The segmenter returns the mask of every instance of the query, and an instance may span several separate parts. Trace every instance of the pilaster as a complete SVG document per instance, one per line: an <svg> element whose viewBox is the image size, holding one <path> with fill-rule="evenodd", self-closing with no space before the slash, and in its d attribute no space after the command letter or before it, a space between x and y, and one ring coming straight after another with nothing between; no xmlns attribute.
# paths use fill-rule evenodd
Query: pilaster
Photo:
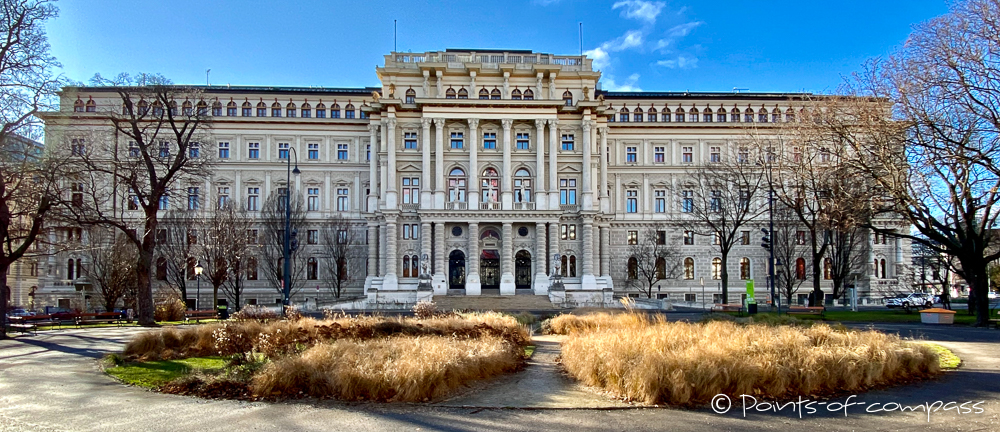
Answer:
<svg viewBox="0 0 1000 432"><path fill-rule="evenodd" d="M429 168L431 163L430 140L430 132L431 120L428 118L424 118L420 120L422 125L421 136L422 166L421 176L420 195L420 208L425 209L433 208L433 204L431 201L431 171Z"/></svg>
<svg viewBox="0 0 1000 432"><path fill-rule="evenodd" d="M397 266L398 260L397 248L398 240L397 225L395 216L389 216L386 220L386 271L382 286L382 290L398 290Z"/></svg>
<svg viewBox="0 0 1000 432"><path fill-rule="evenodd" d="M469 131L468 135L469 149L469 165L468 180L467 184L468 188L468 197L469 209L478 208L479 199L479 180L478 157L478 129L479 119L468 119L468 125Z"/></svg>
<svg viewBox="0 0 1000 432"><path fill-rule="evenodd" d="M502 226L501 270L500 295L514 295L516 286L514 281L513 268L514 270L513 255L514 239L512 226L512 222L504 222Z"/></svg>
<svg viewBox="0 0 1000 432"><path fill-rule="evenodd" d="M468 249L469 253L466 261L467 265L466 295L481 295L481 282L479 272L479 261L480 257L479 246L479 234L478 223L470 221L468 229Z"/></svg>
<svg viewBox="0 0 1000 432"><path fill-rule="evenodd" d="M546 234L546 224L543 222L536 222L535 233L536 248L535 251L535 270L533 280L534 295L548 295L549 279L546 273L546 265L548 257L546 246L547 239Z"/></svg>
<svg viewBox="0 0 1000 432"><path fill-rule="evenodd" d="M501 122L503 130L503 149L501 195L501 201L502 209L509 210L513 209L512 200L512 184L511 161L511 132L513 119L502 119Z"/></svg>
<svg viewBox="0 0 1000 432"><path fill-rule="evenodd" d="M535 139L536 161L535 167L536 169L534 186L535 192L534 201L538 210L544 210L548 208L547 201L548 197L546 193L545 180L544 154L545 142L545 120L537 119L535 121L536 130Z"/></svg>
<svg viewBox="0 0 1000 432"><path fill-rule="evenodd" d="M435 295L442 295L447 294L447 289L446 264L448 257L445 242L445 223L438 222L433 224L434 247L433 258L434 265L432 279L433 290Z"/></svg>
<svg viewBox="0 0 1000 432"><path fill-rule="evenodd" d="M594 122L586 118L582 122L582 145L583 147L581 188L582 186L582 210L589 211L593 209L592 176L591 162L592 148L592 141L591 136L593 132Z"/></svg>
<svg viewBox="0 0 1000 432"><path fill-rule="evenodd" d="M559 208L558 161L558 124L558 120L548 120L549 130L549 173L548 190L552 192L549 196L549 209L555 210Z"/></svg>
<svg viewBox="0 0 1000 432"><path fill-rule="evenodd" d="M610 210L610 199L607 186L608 182L608 167L609 151L607 143L608 126L598 128L600 139L600 147L598 152L600 160L599 199L599 205L601 213L607 214Z"/></svg>
<svg viewBox="0 0 1000 432"><path fill-rule="evenodd" d="M390 118L386 120L385 139L387 150L387 166L386 170L387 176L386 185L385 201L387 209L398 209L397 202L396 176L397 172L395 139L397 122L395 118Z"/></svg>
<svg viewBox="0 0 1000 432"><path fill-rule="evenodd" d="M434 209L443 209L445 200L444 159L443 157L444 153L443 147L445 119L434 119L435 133L435 147L434 151L435 163L434 170L435 174L434 191ZM441 97L440 92L440 86L441 78L438 74L439 89L439 93L438 97ZM429 189L430 184L423 186ZM427 165L422 169L427 170Z"/></svg>
<svg viewBox="0 0 1000 432"><path fill-rule="evenodd" d="M584 216L583 221L582 233L583 235L583 250L581 288L584 290L592 290L597 289L597 281L594 275L593 256L594 247L593 230L593 220L592 216Z"/></svg>

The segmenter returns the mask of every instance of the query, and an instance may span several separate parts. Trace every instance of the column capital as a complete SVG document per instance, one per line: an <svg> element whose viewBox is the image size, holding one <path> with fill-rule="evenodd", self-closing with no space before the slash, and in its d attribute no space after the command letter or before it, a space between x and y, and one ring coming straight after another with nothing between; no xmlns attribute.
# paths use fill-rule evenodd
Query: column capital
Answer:
<svg viewBox="0 0 1000 432"><path fill-rule="evenodd" d="M605 125L606 126L601 126L597 128L598 133L603 137L607 137L609 131L609 127Z"/></svg>
<svg viewBox="0 0 1000 432"><path fill-rule="evenodd" d="M429 130L431 123L431 119L429 118L422 118L421 121L422 128L425 130Z"/></svg>
<svg viewBox="0 0 1000 432"><path fill-rule="evenodd" d="M475 131L476 128L477 130L480 119L472 118L468 119L468 123L469 127L472 132L476 132Z"/></svg>
<svg viewBox="0 0 1000 432"><path fill-rule="evenodd" d="M534 123L536 127L537 128L541 129L542 127L543 129L547 121L544 119L535 119Z"/></svg>
<svg viewBox="0 0 1000 432"><path fill-rule="evenodd" d="M446 120L441 118L434 118L432 120L435 126L438 131L441 131L445 125Z"/></svg>
<svg viewBox="0 0 1000 432"><path fill-rule="evenodd" d="M502 128L506 131L504 132L509 132L511 128L513 123L513 119L503 119L501 120Z"/></svg>
<svg viewBox="0 0 1000 432"><path fill-rule="evenodd" d="M584 119L581 121L581 125L585 132L586 132L590 131L594 126L595 122L589 119Z"/></svg>
<svg viewBox="0 0 1000 432"><path fill-rule="evenodd" d="M397 120L394 118L388 118L386 121L387 128L391 129L395 129L397 124Z"/></svg>
<svg viewBox="0 0 1000 432"><path fill-rule="evenodd" d="M374 134L378 132L380 125L376 123L369 123L368 127L369 133Z"/></svg>
<svg viewBox="0 0 1000 432"><path fill-rule="evenodd" d="M550 126L554 126L552 127L558 126L559 122L559 120L557 119L551 119L547 120L547 122Z"/></svg>

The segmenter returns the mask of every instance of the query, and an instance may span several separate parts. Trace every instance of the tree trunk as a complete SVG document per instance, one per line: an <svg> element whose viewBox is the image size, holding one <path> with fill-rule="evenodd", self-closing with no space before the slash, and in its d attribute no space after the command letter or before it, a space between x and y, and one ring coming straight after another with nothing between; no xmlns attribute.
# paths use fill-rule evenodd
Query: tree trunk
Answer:
<svg viewBox="0 0 1000 432"><path fill-rule="evenodd" d="M148 214L151 209L147 209L147 213L144 232L141 238L141 245L136 269L137 279L137 314L138 324L142 326L155 326L155 306L153 298L151 279L151 270L155 246L155 234L157 226L155 208L151 208L152 216Z"/></svg>
<svg viewBox="0 0 1000 432"><path fill-rule="evenodd" d="M723 251L721 254L721 286L723 301L723 303L729 303L729 293L728 284L729 280L728 265L728 251Z"/></svg>
<svg viewBox="0 0 1000 432"><path fill-rule="evenodd" d="M966 259L959 259L965 274L963 276L970 285L969 307L976 312L976 321L975 326L980 327L987 327L989 323L989 280L987 270L987 263L982 262L981 254L977 257L970 257ZM975 304L971 304L975 298Z"/></svg>
<svg viewBox="0 0 1000 432"><path fill-rule="evenodd" d="M218 304L218 294L220 285L215 285L217 284L213 283L213 300L212 307L213 309L217 308Z"/></svg>
<svg viewBox="0 0 1000 432"><path fill-rule="evenodd" d="M2 325L0 325L0 340L7 338L6 329L6 317L8 310L8 293L9 289L7 287L7 274L10 264L4 260L0 262L0 319L4 320Z"/></svg>
<svg viewBox="0 0 1000 432"><path fill-rule="evenodd" d="M813 284L813 300L809 306L814 307L818 307L823 306L824 295L821 286L821 278L822 274L821 270L822 254L815 254L814 252L812 261Z"/></svg>

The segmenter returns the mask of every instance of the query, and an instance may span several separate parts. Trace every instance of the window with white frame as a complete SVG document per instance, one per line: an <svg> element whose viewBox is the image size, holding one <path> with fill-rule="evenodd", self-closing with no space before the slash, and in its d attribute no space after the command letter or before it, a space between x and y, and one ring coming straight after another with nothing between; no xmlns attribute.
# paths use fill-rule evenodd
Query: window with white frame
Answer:
<svg viewBox="0 0 1000 432"><path fill-rule="evenodd" d="M693 212L694 202L694 194L692 190L683 190L682 193L681 211L685 213L689 213Z"/></svg>
<svg viewBox="0 0 1000 432"><path fill-rule="evenodd" d="M654 211L657 213L666 213L666 190L659 189L654 191Z"/></svg>
<svg viewBox="0 0 1000 432"><path fill-rule="evenodd" d="M320 206L320 189L317 187L307 187L307 211L318 211Z"/></svg>
<svg viewBox="0 0 1000 432"><path fill-rule="evenodd" d="M190 142L188 148L189 158L196 158L200 157L200 143L196 142Z"/></svg>
<svg viewBox="0 0 1000 432"><path fill-rule="evenodd" d="M562 142L561 149L564 151L573 151L575 146L574 135L572 134L562 134Z"/></svg>
<svg viewBox="0 0 1000 432"><path fill-rule="evenodd" d="M693 245L695 244L694 237L694 232L689 230L685 230L683 233L683 244L686 245Z"/></svg>
<svg viewBox="0 0 1000 432"><path fill-rule="evenodd" d="M131 157L140 157L141 153L140 149L138 145L135 141L130 141L128 147L128 155Z"/></svg>
<svg viewBox="0 0 1000 432"><path fill-rule="evenodd" d="M626 163L636 163L637 161L637 147L631 146L627 146L626 149Z"/></svg>
<svg viewBox="0 0 1000 432"><path fill-rule="evenodd" d="M307 230L307 244L318 244L318 230L310 229L311 230Z"/></svg>
<svg viewBox="0 0 1000 432"><path fill-rule="evenodd" d="M260 187L248 187L247 192L247 211L255 211L259 210Z"/></svg>
<svg viewBox="0 0 1000 432"><path fill-rule="evenodd" d="M230 142L218 142L218 154L220 159L228 159L230 154Z"/></svg>
<svg viewBox="0 0 1000 432"><path fill-rule="evenodd" d="M516 133L516 150L529 150L530 142L530 133Z"/></svg>
<svg viewBox="0 0 1000 432"><path fill-rule="evenodd" d="M626 213L637 213L638 191L635 189L627 189L626 192Z"/></svg>
<svg viewBox="0 0 1000 432"><path fill-rule="evenodd" d="M169 191L165 191L161 196L158 203L158 210L169 210ZM74 196L74 203L76 200Z"/></svg>
<svg viewBox="0 0 1000 432"><path fill-rule="evenodd" d="M187 204L187 210L195 210L199 209L199 187L188 187L187 190L188 199Z"/></svg>
<svg viewBox="0 0 1000 432"><path fill-rule="evenodd" d="M417 132L404 132L404 149L417 149Z"/></svg>
<svg viewBox="0 0 1000 432"><path fill-rule="evenodd" d="M420 185L418 177L404 177L402 180L402 192L403 204L419 204L419 187Z"/></svg>
<svg viewBox="0 0 1000 432"><path fill-rule="evenodd" d="M721 147L717 146L711 146L710 149L710 156L709 161L712 163L721 163Z"/></svg>
<svg viewBox="0 0 1000 432"><path fill-rule="evenodd" d="M722 192L719 190L710 190L710 211L716 213L722 211Z"/></svg>
<svg viewBox="0 0 1000 432"><path fill-rule="evenodd" d="M337 188L337 211L349 211L349 188Z"/></svg>
<svg viewBox="0 0 1000 432"><path fill-rule="evenodd" d="M307 143L308 160L318 160L320 151L319 152L319 147L320 147L319 143Z"/></svg>
<svg viewBox="0 0 1000 432"><path fill-rule="evenodd" d="M657 146L655 147L654 148L654 163L664 163L665 161L665 147L661 146Z"/></svg>
<svg viewBox="0 0 1000 432"><path fill-rule="evenodd" d="M159 144L159 155L161 158L165 158L170 156L170 143L167 141L161 141Z"/></svg>
<svg viewBox="0 0 1000 432"><path fill-rule="evenodd" d="M682 163L693 163L693 146L682 146Z"/></svg>
<svg viewBox="0 0 1000 432"><path fill-rule="evenodd" d="M713 245L720 245L721 243L721 235L717 232L715 233L713 233Z"/></svg>
<svg viewBox="0 0 1000 432"><path fill-rule="evenodd" d="M260 147L260 143L254 142L250 142L248 145L248 159L259 159Z"/></svg>
<svg viewBox="0 0 1000 432"><path fill-rule="evenodd" d="M450 149L464 149L464 132L451 132Z"/></svg>
<svg viewBox="0 0 1000 432"><path fill-rule="evenodd" d="M279 141L278 146L278 158L281 159L288 159L289 157L289 152L290 144L288 143L280 143Z"/></svg>
<svg viewBox="0 0 1000 432"><path fill-rule="evenodd" d="M337 160L348 160L349 154L348 149L350 144L342 143L338 143L337 146Z"/></svg>
<svg viewBox="0 0 1000 432"><path fill-rule="evenodd" d="M496 132L483 132L483 149L496 149L497 147Z"/></svg>
<svg viewBox="0 0 1000 432"><path fill-rule="evenodd" d="M527 170L522 168L517 170L514 175L514 202L531 202L531 181L530 174Z"/></svg>
<svg viewBox="0 0 1000 432"><path fill-rule="evenodd" d="M415 240L419 239L419 224L402 224L403 232L403 239L410 239Z"/></svg>
<svg viewBox="0 0 1000 432"><path fill-rule="evenodd" d="M577 191L576 186L576 179L559 179L560 193L560 205L575 205L576 203Z"/></svg>
<svg viewBox="0 0 1000 432"><path fill-rule="evenodd" d="M230 186L219 186L217 189L218 205L218 209L223 209L229 204L230 200Z"/></svg>
<svg viewBox="0 0 1000 432"><path fill-rule="evenodd" d="M449 197L449 202L466 202L466 184L467 180L465 171L460 168L454 168L450 171L448 179Z"/></svg>

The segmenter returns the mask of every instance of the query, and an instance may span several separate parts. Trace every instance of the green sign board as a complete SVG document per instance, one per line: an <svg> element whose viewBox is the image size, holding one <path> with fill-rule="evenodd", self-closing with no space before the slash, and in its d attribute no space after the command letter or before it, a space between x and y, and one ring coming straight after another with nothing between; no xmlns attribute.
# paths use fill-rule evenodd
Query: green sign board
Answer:
<svg viewBox="0 0 1000 432"><path fill-rule="evenodd" d="M755 292L754 291L754 281L749 279L746 283L746 287L747 297L748 303L754 303Z"/></svg>

